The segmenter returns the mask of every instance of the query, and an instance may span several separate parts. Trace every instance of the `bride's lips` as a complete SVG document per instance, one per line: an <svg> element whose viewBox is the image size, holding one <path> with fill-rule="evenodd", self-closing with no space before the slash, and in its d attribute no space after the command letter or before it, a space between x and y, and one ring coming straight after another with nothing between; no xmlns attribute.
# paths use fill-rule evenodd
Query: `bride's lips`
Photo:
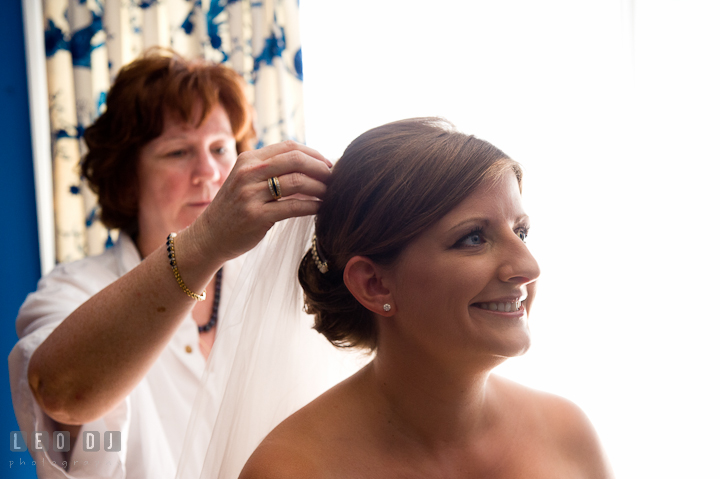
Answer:
<svg viewBox="0 0 720 479"><path fill-rule="evenodd" d="M526 297L512 297L498 298L487 301L472 303L471 306L484 312L510 317L522 317L525 313L524 300L525 302Z"/></svg>

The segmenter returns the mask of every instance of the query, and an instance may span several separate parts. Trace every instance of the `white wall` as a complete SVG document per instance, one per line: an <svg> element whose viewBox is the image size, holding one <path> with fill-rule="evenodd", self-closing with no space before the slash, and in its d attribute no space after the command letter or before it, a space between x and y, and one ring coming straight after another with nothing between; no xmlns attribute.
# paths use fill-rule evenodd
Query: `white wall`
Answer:
<svg viewBox="0 0 720 479"><path fill-rule="evenodd" d="M525 202L534 222L529 244L544 270L532 318L534 345L527 355L501 366L501 373L533 387L565 395L583 407L597 427L619 478L720 478L720 465L710 458L720 449L720 427L717 341L720 317L715 308L720 272L716 242L718 235L718 192L720 112L720 3L710 0L565 0L447 1L367 0L360 2L302 0L307 144L337 159L346 145L363 131L389 121L416 116L439 115L448 118L462 130L490 141L526 167Z"/></svg>

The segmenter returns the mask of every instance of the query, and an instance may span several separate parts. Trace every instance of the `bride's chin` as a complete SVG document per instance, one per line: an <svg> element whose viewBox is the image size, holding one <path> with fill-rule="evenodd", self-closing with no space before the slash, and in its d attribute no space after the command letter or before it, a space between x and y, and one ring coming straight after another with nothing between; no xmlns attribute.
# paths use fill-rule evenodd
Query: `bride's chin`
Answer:
<svg viewBox="0 0 720 479"><path fill-rule="evenodd" d="M486 351L499 358L507 359L524 355L529 349L531 345L531 340L528 330L518 331L510 337L505 337L490 344L486 344Z"/></svg>

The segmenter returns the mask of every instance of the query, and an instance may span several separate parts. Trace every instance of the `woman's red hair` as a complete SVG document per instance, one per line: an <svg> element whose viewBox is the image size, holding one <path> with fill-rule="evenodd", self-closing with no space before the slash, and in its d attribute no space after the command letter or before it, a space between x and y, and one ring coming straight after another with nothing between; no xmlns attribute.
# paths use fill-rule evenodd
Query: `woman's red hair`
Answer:
<svg viewBox="0 0 720 479"><path fill-rule="evenodd" d="M165 115L175 116L184 122L189 123L199 102L201 113L196 127L203 123L214 107L220 103L228 115L236 142L238 153L252 148L256 136L252 124L253 111L244 91L244 82L240 75L227 67L202 60L188 61L170 49L152 48L139 58L122 68L108 94L106 111L85 132L84 137L89 150L81 165L83 175L98 198L101 221L109 228L118 228L132 234L136 233L138 212L137 163L140 151L145 145L163 133Z"/></svg>

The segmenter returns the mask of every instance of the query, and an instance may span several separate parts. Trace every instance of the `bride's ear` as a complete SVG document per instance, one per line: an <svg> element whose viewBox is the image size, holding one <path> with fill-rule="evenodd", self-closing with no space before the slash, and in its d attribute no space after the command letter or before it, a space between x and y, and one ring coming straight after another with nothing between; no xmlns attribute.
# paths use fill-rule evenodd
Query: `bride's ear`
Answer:
<svg viewBox="0 0 720 479"><path fill-rule="evenodd" d="M393 316L395 306L392 299L390 291L384 283L384 277L383 270L374 262L368 258L363 256L353 256L345 266L343 279L346 286L352 295L367 309L381 316Z"/></svg>

